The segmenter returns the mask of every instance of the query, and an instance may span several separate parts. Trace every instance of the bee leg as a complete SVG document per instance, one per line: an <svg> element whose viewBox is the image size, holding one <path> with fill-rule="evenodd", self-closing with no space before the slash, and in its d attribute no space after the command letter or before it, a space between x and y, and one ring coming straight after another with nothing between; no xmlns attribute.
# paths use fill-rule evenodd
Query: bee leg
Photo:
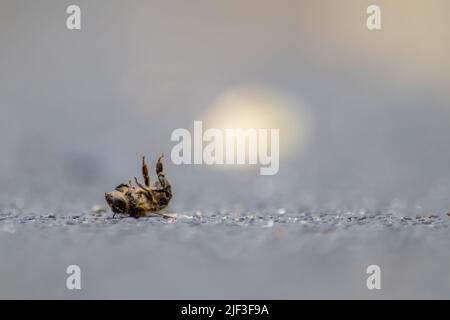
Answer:
<svg viewBox="0 0 450 320"><path fill-rule="evenodd" d="M143 156L142 159L142 172L144 180L144 183L149 189L150 185L150 179L149 175L148 168L145 161L145 156Z"/></svg>
<svg viewBox="0 0 450 320"><path fill-rule="evenodd" d="M164 219L168 221L170 223L172 223L176 221L177 219L177 214L175 213L161 213L160 216Z"/></svg>
<svg viewBox="0 0 450 320"><path fill-rule="evenodd" d="M139 182L136 177L134 178L135 180L136 185L140 187L142 189L147 192L149 192L149 188L148 187L143 185L140 183Z"/></svg>
<svg viewBox="0 0 450 320"><path fill-rule="evenodd" d="M156 171L158 178L159 181L161 185L161 189L164 189L166 186L167 182L165 178L165 175L162 162L161 161L161 160L164 156L164 154L160 154L162 155L158 158L156 165Z"/></svg>
<svg viewBox="0 0 450 320"><path fill-rule="evenodd" d="M164 156L162 153L158 160L156 166L156 171L160 185L155 191L160 195L159 198L159 204L163 207L167 206L172 197L172 192L170 182L166 179L163 167L161 160Z"/></svg>
<svg viewBox="0 0 450 320"><path fill-rule="evenodd" d="M154 198L151 192L150 188L148 188L148 187L141 184L139 182L135 176L134 180L135 178L135 183L146 193L151 201L154 202Z"/></svg>
<svg viewBox="0 0 450 320"><path fill-rule="evenodd" d="M175 213L161 213L161 216L166 219L171 219L176 220L177 218L177 214Z"/></svg>
<svg viewBox="0 0 450 320"><path fill-rule="evenodd" d="M163 152L158 159L156 165L156 172L158 176L161 173L163 173L163 166L161 160L164 156Z"/></svg>

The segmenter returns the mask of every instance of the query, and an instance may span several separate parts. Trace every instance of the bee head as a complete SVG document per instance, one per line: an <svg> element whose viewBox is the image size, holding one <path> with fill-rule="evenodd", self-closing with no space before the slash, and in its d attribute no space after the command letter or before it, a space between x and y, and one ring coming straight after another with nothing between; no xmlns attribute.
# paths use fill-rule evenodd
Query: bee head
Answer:
<svg viewBox="0 0 450 320"><path fill-rule="evenodd" d="M114 191L107 193L105 193L105 197L106 201L114 213L126 213L129 207L128 202L127 196L126 195L129 190L129 186L124 184L120 184L122 185L117 186Z"/></svg>

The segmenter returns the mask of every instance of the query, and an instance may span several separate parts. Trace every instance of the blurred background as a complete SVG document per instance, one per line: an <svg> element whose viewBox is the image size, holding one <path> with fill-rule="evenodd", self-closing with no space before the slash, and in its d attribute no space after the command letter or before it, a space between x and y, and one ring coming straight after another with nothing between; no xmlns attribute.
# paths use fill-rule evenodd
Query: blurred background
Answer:
<svg viewBox="0 0 450 320"><path fill-rule="evenodd" d="M135 1L103 0L52 1L0 0L0 201L4 210L13 204L30 213L55 212L62 215L87 210L96 204L105 205L103 194L119 183L140 175L140 157L145 154L152 167L160 152L166 153L166 172L173 185L174 195L171 206L173 211L284 207L289 210L364 209L396 208L404 214L443 213L450 209L450 59L450 3L445 0L376 1L354 0L337 1L321 0ZM169 155L175 143L169 140L175 128L193 129L193 120L203 120L206 127L228 126L238 120L242 126L280 128L280 170L276 176L259 176L259 166L223 167L172 164ZM370 32L366 26L366 9L371 3L381 6L382 30ZM66 27L66 9L71 3L81 6L81 30L69 31Z"/></svg>
<svg viewBox="0 0 450 320"><path fill-rule="evenodd" d="M369 31L366 27L366 9L370 1L198 1L78 1L82 14L82 30L70 31L65 28L67 1L1 1L0 26L1 55L0 96L0 143L1 147L0 172L4 193L45 191L43 197L56 190L85 187L86 194L68 194L66 201L78 201L78 197L92 201L101 197L105 189L139 173L139 158L143 153L153 162L161 151L168 155L174 144L169 136L175 128L193 128L193 120L206 120L224 95L235 94L248 100L237 106L230 102L223 108L232 114L249 112L257 117L264 113L275 119L273 125L280 126L282 148L279 175L270 177L257 176L257 167L242 171L236 167L223 173L206 166L173 166L166 158L166 165L177 194L172 204L182 209L192 204L176 201L191 192L199 193L198 201L244 201L252 201L252 194L279 192L293 198L323 204L336 201L351 206L367 197L366 201L384 201L398 198L421 204L430 193L439 198L440 188L450 188L450 150L447 146L450 133L449 83L450 79L448 11L450 6L447 1L376 1L382 9L382 31ZM267 107L258 114L258 107L266 102ZM285 99L290 107L286 122Z"/></svg>

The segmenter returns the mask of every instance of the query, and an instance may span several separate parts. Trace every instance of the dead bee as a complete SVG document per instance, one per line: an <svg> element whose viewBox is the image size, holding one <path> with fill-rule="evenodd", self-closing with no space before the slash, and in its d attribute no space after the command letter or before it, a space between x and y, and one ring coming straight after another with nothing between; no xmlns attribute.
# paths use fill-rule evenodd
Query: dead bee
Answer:
<svg viewBox="0 0 450 320"><path fill-rule="evenodd" d="M156 172L158 179L151 187L148 168L145 162L145 157L142 157L142 172L144 180L144 185L140 184L136 177L135 180L137 186L133 186L130 180L127 184L121 184L116 187L114 191L105 194L106 201L114 213L113 217L117 214L122 214L137 218L146 216L152 214L168 218L174 218L173 215L158 212L167 206L172 197L172 190L169 181L166 179L161 160L163 157L163 153L158 159L156 166Z"/></svg>

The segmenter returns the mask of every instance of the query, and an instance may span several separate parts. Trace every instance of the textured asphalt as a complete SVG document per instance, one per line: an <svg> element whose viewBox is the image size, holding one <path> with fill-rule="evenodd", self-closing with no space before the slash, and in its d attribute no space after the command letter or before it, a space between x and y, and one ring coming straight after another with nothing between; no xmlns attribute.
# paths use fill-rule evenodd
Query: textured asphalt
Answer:
<svg viewBox="0 0 450 320"><path fill-rule="evenodd" d="M0 250L2 257L0 264L0 298L60 298L67 299L90 298L163 298L172 299L213 298L238 299L242 298L281 299L324 298L449 298L450 294L448 247L450 242L450 217L444 212L413 216L398 214L393 210L334 210L312 211L281 208L246 210L209 210L177 211L177 221L170 221L160 218L112 218L111 212L99 213L88 210L67 214L57 212L37 213L13 206L0 209ZM70 291L66 289L66 267L72 264L80 265L82 275L82 289ZM366 267L373 264L380 265L382 273L382 290L368 290L366 286Z"/></svg>

